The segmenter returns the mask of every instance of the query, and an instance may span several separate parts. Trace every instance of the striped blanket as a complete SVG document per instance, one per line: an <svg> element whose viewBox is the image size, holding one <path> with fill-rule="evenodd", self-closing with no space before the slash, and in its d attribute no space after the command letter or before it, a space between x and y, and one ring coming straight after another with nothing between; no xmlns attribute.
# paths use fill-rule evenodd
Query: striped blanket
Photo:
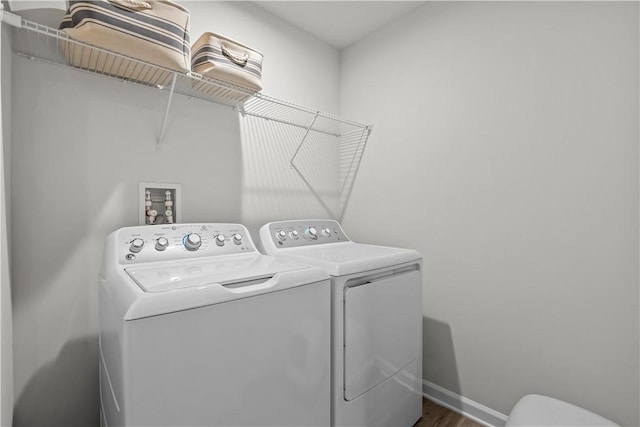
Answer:
<svg viewBox="0 0 640 427"><path fill-rule="evenodd" d="M190 69L189 23L189 10L168 0L100 0L98 1L68 1L69 9L63 18L59 28L71 38L109 51L175 71L186 72ZM72 43L62 43L62 48L68 61L74 66L137 80L160 84L162 70L153 70L153 66L143 71L144 64L128 64L125 68L120 58L110 58L106 53L101 57L94 51Z"/></svg>

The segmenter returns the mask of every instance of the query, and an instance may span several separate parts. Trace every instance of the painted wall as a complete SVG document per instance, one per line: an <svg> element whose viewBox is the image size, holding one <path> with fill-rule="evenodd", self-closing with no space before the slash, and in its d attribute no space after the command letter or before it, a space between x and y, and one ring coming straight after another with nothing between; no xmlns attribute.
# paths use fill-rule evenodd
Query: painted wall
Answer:
<svg viewBox="0 0 640 427"><path fill-rule="evenodd" d="M167 99L167 93L13 56L12 76L11 209L15 366L15 426L85 426L98 424L97 349L97 278L105 235L120 227L138 223L138 182L181 182L183 222L238 222L248 215L260 220L243 206L243 165L256 150L247 152L240 142L240 129L236 113L230 108L174 96L166 137L160 152L154 149ZM185 4L192 10L192 35L212 29L259 48L265 54L264 91L273 96L327 110L337 110L338 52L248 3L194 2ZM279 194L284 200L296 196Z"/></svg>
<svg viewBox="0 0 640 427"><path fill-rule="evenodd" d="M11 126L11 88L10 84L11 62L11 52L10 47L11 33L7 27L1 27L0 32L0 71L2 78L1 82L2 118L0 152L1 157L0 164L0 337L0 426L12 426L13 408L13 341L12 302L10 277L9 230L8 225L10 220L7 214L9 210L6 197L10 192L10 165L8 160L10 156Z"/></svg>
<svg viewBox="0 0 640 427"><path fill-rule="evenodd" d="M375 125L343 225L355 240L417 248L425 257L424 318L424 373L426 380L506 414L522 395L533 392L551 395L583 406L625 425L639 425L638 321L639 59L638 2L429 2L341 53L341 114L364 116Z"/></svg>

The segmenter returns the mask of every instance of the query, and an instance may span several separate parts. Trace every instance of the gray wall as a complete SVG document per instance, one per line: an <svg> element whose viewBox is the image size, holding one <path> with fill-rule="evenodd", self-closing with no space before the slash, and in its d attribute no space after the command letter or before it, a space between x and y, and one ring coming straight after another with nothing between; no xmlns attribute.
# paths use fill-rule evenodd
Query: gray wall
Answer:
<svg viewBox="0 0 640 427"><path fill-rule="evenodd" d="M358 113L375 125L344 222L351 237L364 241L417 248L425 257L424 318L424 373L426 380L506 414L520 396L536 391L579 404L625 425L639 425L638 320L639 60L638 2L431 2L342 52L341 113L346 116Z"/></svg>
<svg viewBox="0 0 640 427"><path fill-rule="evenodd" d="M10 279L9 238L9 219L7 214L10 209L6 197L10 192L10 166L11 116L11 88L10 84L11 62L11 31L4 25L0 30L1 34L0 51L1 58L0 66L2 93L2 133L0 147L1 158L0 163L0 278L0 334L1 338L0 352L0 426L10 426L12 422L13 408L13 351L12 342L13 329Z"/></svg>
<svg viewBox="0 0 640 427"><path fill-rule="evenodd" d="M340 61L336 51L247 2L188 2L193 13L192 36L212 29L254 46L265 53L265 93L330 112L340 107L343 115L375 124L344 224L355 240L418 248L425 257L425 375L426 379L506 414L520 395L530 392L546 393L587 407L621 423L638 425L638 5L634 3L430 3L343 52ZM105 235L116 228L137 223L137 182L142 181L182 182L184 221L249 221L251 226L278 216L285 205L297 216L326 216L312 199L277 187L259 203L249 192L266 177L281 186L287 173L280 170L242 170L247 165L263 165L269 147L240 145L236 116L226 108L178 97L173 107L164 147L157 153L154 148L167 94L13 57L11 165L11 214L15 355L16 425L89 425L97 423L97 333L95 284ZM210 166L225 157L220 170ZM197 172L184 165L195 161Z"/></svg>
<svg viewBox="0 0 640 427"><path fill-rule="evenodd" d="M237 114L229 108L176 96L172 105L165 141L159 152L154 149L167 99L167 93L13 56L12 83L11 209L15 376L15 425L85 426L98 424L97 351L97 278L105 235L120 227L138 224L138 182L177 182L182 184L182 222L241 222L248 214L257 222L261 218L243 207L243 165L261 152L241 145ZM215 30L262 50L265 55L264 93L330 111L337 111L338 52L249 3L191 2L193 37L206 30ZM304 199L314 216L322 211L316 201ZM251 205L263 215L269 215L269 208ZM280 192L278 197L287 202L293 196Z"/></svg>

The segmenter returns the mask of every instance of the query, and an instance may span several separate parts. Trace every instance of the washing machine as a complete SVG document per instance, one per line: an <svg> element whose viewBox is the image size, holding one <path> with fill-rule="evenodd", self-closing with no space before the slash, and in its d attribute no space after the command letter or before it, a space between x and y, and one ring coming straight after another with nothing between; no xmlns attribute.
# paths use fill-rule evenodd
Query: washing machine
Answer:
<svg viewBox="0 0 640 427"><path fill-rule="evenodd" d="M265 253L284 259L320 267L331 276L332 312L332 388L331 422L332 426L411 426L422 416L422 258L416 251L356 243L350 240L337 222L332 220L296 220L268 223L260 228L260 240Z"/></svg>
<svg viewBox="0 0 640 427"><path fill-rule="evenodd" d="M99 279L99 321L101 423L105 426L321 426L330 424L330 282L326 271L306 264L259 254L245 226L237 224L178 224L129 227L117 230L106 238L102 268Z"/></svg>

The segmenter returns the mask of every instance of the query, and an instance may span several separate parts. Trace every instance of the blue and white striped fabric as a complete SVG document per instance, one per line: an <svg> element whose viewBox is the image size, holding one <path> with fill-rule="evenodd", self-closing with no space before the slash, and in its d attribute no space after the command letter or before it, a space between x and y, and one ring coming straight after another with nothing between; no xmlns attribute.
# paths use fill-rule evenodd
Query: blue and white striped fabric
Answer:
<svg viewBox="0 0 640 427"><path fill-rule="evenodd" d="M261 90L262 86L261 78L262 72L263 55L259 51L226 37L213 33L208 32L201 35L192 47L192 71L199 74L245 88L252 92L257 92Z"/></svg>

